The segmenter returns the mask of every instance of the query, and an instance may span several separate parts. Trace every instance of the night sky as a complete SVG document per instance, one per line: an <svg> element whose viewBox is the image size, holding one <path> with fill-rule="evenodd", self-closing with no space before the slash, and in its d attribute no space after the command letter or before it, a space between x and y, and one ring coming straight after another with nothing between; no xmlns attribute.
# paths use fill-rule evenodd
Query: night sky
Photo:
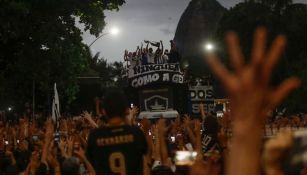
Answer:
<svg viewBox="0 0 307 175"><path fill-rule="evenodd" d="M165 45L165 48L169 48L169 40L173 39L178 22L182 14L191 0L127 0L126 3L122 6L118 12L111 12L109 11L105 12L107 25L104 30L104 33L108 32L111 28L116 27L121 31L117 36L107 35L100 39L91 46L92 53L100 52L100 56L106 58L110 62L123 60L123 54L125 49L132 51L136 50L137 45L140 45L144 39L154 41L158 41L162 40ZM224 7L228 8L233 6L237 3L243 0L218 0ZM89 44L96 38L88 33L84 33L84 42ZM307 0L297 0L294 2L302 2L306 3Z"/></svg>

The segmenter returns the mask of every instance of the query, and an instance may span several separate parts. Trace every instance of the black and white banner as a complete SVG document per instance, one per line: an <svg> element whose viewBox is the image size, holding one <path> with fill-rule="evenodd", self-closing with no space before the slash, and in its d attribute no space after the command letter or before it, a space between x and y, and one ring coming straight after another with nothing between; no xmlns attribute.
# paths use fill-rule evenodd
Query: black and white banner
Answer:
<svg viewBox="0 0 307 175"><path fill-rule="evenodd" d="M129 69L128 75L129 83L132 87L139 87L159 82L159 83L163 82L178 83L180 84L184 82L183 78L183 74L180 69L180 65L177 63L173 63L175 64L153 64L140 66L136 66L133 68Z"/></svg>
<svg viewBox="0 0 307 175"><path fill-rule="evenodd" d="M213 90L213 86L190 86L189 89L191 104L191 111L192 115L200 115L199 106L202 102L204 106L204 110L208 112L210 111L214 111L215 107L214 102Z"/></svg>
<svg viewBox="0 0 307 175"><path fill-rule="evenodd" d="M140 91L141 111L165 111L173 108L173 102L172 89L170 88L162 88L160 89L149 89Z"/></svg>

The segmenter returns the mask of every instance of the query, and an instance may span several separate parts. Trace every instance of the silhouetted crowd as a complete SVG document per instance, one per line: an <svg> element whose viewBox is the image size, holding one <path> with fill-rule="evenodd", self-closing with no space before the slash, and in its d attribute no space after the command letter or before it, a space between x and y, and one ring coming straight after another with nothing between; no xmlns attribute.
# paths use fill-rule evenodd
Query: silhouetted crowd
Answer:
<svg viewBox="0 0 307 175"><path fill-rule="evenodd" d="M128 65L128 67L132 67L151 64L156 64L175 63L179 63L181 59L181 56L178 50L174 41L172 39L170 42L171 49L170 50L166 49L164 49L163 43L162 41L158 42L154 42L145 40L144 42L147 46L143 47L143 42L140 47L139 45L136 50L136 51L132 52L128 52L128 50L125 50L124 57L124 61L126 61ZM155 47L155 51L152 47Z"/></svg>

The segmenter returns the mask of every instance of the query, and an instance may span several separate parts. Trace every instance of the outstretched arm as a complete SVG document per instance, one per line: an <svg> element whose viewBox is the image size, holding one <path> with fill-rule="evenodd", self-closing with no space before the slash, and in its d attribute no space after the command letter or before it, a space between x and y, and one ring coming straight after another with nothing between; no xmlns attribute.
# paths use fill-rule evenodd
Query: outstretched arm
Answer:
<svg viewBox="0 0 307 175"><path fill-rule="evenodd" d="M162 56L164 52L164 48L162 40L160 40L161 46L161 54L160 52L161 56Z"/></svg>
<svg viewBox="0 0 307 175"><path fill-rule="evenodd" d="M149 41L146 46L146 52L148 52Z"/></svg>
<svg viewBox="0 0 307 175"><path fill-rule="evenodd" d="M79 150L74 152L80 159L83 163L84 162L85 165L90 175L96 175L96 172L92 165L87 158L85 154L85 152L81 146L79 149Z"/></svg>
<svg viewBox="0 0 307 175"><path fill-rule="evenodd" d="M199 108L199 109L201 116L202 120L204 121L206 117L206 112L205 112L203 103L200 103Z"/></svg>
<svg viewBox="0 0 307 175"><path fill-rule="evenodd" d="M125 50L124 57L124 61L128 61L128 52L129 51Z"/></svg>
<svg viewBox="0 0 307 175"><path fill-rule="evenodd" d="M165 119L160 119L158 122L158 132L159 132L158 134L160 146L160 153L162 165L169 165L168 158L167 148L167 144L165 140L166 133L167 131Z"/></svg>
<svg viewBox="0 0 307 175"><path fill-rule="evenodd" d="M53 140L54 127L51 119L48 119L46 123L46 128L45 139L42 150L41 162L45 164L46 165L48 165L47 160L48 155L48 151L49 145L50 145L52 140Z"/></svg>
<svg viewBox="0 0 307 175"><path fill-rule="evenodd" d="M98 126L94 120L92 118L92 113L90 113L86 111L84 111L82 115L83 115L84 118L88 121L92 128L98 128Z"/></svg>
<svg viewBox="0 0 307 175"><path fill-rule="evenodd" d="M141 47L140 50L142 54L143 48L143 43L141 43Z"/></svg>

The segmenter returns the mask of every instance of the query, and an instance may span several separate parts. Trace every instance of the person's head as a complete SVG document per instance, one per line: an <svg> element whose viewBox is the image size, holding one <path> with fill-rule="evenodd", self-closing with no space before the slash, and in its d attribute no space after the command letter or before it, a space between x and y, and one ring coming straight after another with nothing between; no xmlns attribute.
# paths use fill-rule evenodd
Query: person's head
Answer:
<svg viewBox="0 0 307 175"><path fill-rule="evenodd" d="M131 55L135 57L137 53L136 52L132 52L134 53Z"/></svg>
<svg viewBox="0 0 307 175"><path fill-rule="evenodd" d="M205 119L203 123L203 127L206 133L209 134L217 135L219 130L219 126L218 121L216 116L212 115L208 115Z"/></svg>
<svg viewBox="0 0 307 175"><path fill-rule="evenodd" d="M165 49L164 54L168 54L169 53L168 49Z"/></svg>
<svg viewBox="0 0 307 175"><path fill-rule="evenodd" d="M71 158L67 159L63 162L62 167L62 174L69 175L79 175L79 164L75 159Z"/></svg>
<svg viewBox="0 0 307 175"><path fill-rule="evenodd" d="M172 175L174 174L170 168L166 166L161 165L156 167L155 167L151 172L152 175Z"/></svg>
<svg viewBox="0 0 307 175"><path fill-rule="evenodd" d="M5 174L10 175L19 175L19 171L17 167L15 166L10 165L10 166L7 167L6 172Z"/></svg>
<svg viewBox="0 0 307 175"><path fill-rule="evenodd" d="M119 117L125 118L126 111L128 108L128 101L123 91L120 90L116 88L111 88L105 93L104 100L104 109L108 118Z"/></svg>
<svg viewBox="0 0 307 175"><path fill-rule="evenodd" d="M149 53L153 53L153 49L151 48L149 48Z"/></svg>

